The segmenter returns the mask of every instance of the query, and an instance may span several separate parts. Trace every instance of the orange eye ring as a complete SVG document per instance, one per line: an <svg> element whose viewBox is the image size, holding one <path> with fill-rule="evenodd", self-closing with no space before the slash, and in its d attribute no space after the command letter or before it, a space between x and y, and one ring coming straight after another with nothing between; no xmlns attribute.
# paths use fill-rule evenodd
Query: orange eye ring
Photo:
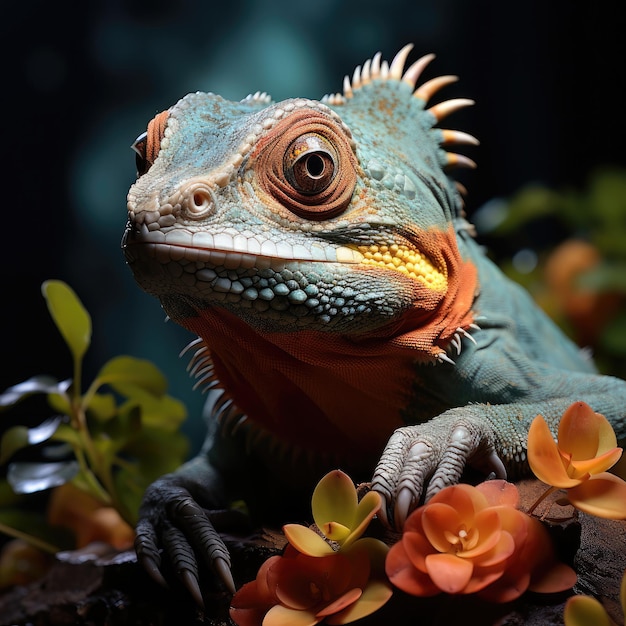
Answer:
<svg viewBox="0 0 626 626"><path fill-rule="evenodd" d="M169 114L169 110L165 110L155 116L149 123L146 131L137 138L131 147L136 152L136 164L138 177L146 173L150 168L156 159L160 150L160 147L165 131Z"/></svg>
<svg viewBox="0 0 626 626"><path fill-rule="evenodd" d="M251 162L261 187L283 206L300 217L315 220L321 220L333 217L344 211L350 203L356 183L356 158L344 131L329 118L321 113L308 109L294 112L271 129L266 137L260 140L251 158Z"/></svg>

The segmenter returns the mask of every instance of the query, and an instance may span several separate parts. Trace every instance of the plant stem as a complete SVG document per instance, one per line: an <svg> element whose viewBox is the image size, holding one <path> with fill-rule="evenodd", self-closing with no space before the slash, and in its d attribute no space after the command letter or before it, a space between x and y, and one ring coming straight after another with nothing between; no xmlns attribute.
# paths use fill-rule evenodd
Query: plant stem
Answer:
<svg viewBox="0 0 626 626"><path fill-rule="evenodd" d="M540 503L549 495L554 492L558 490L558 488L553 486L549 486L546 490L534 503L527 512L530 516Z"/></svg>

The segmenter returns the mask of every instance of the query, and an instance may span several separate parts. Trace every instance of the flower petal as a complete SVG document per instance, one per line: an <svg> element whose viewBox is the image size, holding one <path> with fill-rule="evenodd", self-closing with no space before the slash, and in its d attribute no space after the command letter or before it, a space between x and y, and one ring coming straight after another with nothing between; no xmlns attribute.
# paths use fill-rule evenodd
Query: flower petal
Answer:
<svg viewBox="0 0 626 626"><path fill-rule="evenodd" d="M511 507L504 506L495 507L500 518L503 530L512 535L516 546L521 546L526 540L529 531L530 517L519 510Z"/></svg>
<svg viewBox="0 0 626 626"><path fill-rule="evenodd" d="M434 584L428 575L414 567L405 550L401 540L391 547L385 562L385 571L391 583L403 591L412 595L423 597L436 595L440 593L440 589Z"/></svg>
<svg viewBox="0 0 626 626"><path fill-rule="evenodd" d="M572 476L576 477L581 477L588 474L598 474L607 470L618 462L622 454L622 448L615 447L600 455L589 459L575 461L571 459L571 465L575 472Z"/></svg>
<svg viewBox="0 0 626 626"><path fill-rule="evenodd" d="M378 580L373 580L368 583L358 601L345 609L326 619L326 623L333 625L339 625L348 623L369 615L377 610L385 604L390 598L393 592L392 588L386 581Z"/></svg>
<svg viewBox="0 0 626 626"><path fill-rule="evenodd" d="M376 492L370 491L364 495L360 502L358 503L350 534L341 545L346 546L359 538L363 533L371 521L382 505L382 497Z"/></svg>
<svg viewBox="0 0 626 626"><path fill-rule="evenodd" d="M501 521L497 511L494 509L487 508L477 513L473 521L473 530L478 534L478 541L474 547L468 550L457 552L458 555L463 558L472 558L477 557L489 551L501 541ZM506 545L513 544L513 538Z"/></svg>
<svg viewBox="0 0 626 626"><path fill-rule="evenodd" d="M579 484L581 480L569 478L556 443L544 418L539 414L533 421L529 429L527 447L528 461L532 471L537 477L546 484L562 488L568 488Z"/></svg>
<svg viewBox="0 0 626 626"><path fill-rule="evenodd" d="M325 475L320 481L314 490L311 501L313 518L316 524L320 529L330 522L337 522L345 527L352 528L357 510L357 496L355 487L351 479L343 472L339 470L334 470Z"/></svg>
<svg viewBox="0 0 626 626"><path fill-rule="evenodd" d="M322 620L319 618L310 611L296 610L280 605L274 605L268 612L262 622L263 626L313 626Z"/></svg>
<svg viewBox="0 0 626 626"><path fill-rule="evenodd" d="M455 548L454 539L462 526L466 526L466 520L461 518L456 510L447 504L440 503L434 503L425 504L422 516L422 524L426 538L438 552L447 552ZM469 524L473 525L473 514L469 519Z"/></svg>
<svg viewBox="0 0 626 626"><path fill-rule="evenodd" d="M570 454L574 461L593 458L617 446L617 441L613 428L604 416L593 411L590 406L583 402L576 402L565 411L560 421L558 431L558 446L564 452Z"/></svg>
<svg viewBox="0 0 626 626"><path fill-rule="evenodd" d="M298 554L293 558L287 558L283 557L268 570L268 585L274 592L280 603L296 610L309 610L313 611L320 606L323 600L329 601L340 596L347 590L352 574L352 568L350 560L337 553L331 556L321 557L312 557Z"/></svg>
<svg viewBox="0 0 626 626"><path fill-rule="evenodd" d="M487 499L489 506L509 506L514 508L519 505L519 493L517 487L513 484L505 480L497 479L492 480L487 480L477 485L476 489L480 491Z"/></svg>
<svg viewBox="0 0 626 626"><path fill-rule="evenodd" d="M256 580L249 583L244 584L235 594L232 599L230 609L230 618L239 626L258 626L263 620L264 616L274 603L266 600L260 591Z"/></svg>
<svg viewBox="0 0 626 626"><path fill-rule="evenodd" d="M577 583L577 576L575 572L572 568L565 564L557 562L554 562L537 569L533 572L529 588L532 592L547 593L557 593L571 589Z"/></svg>
<svg viewBox="0 0 626 626"><path fill-rule="evenodd" d="M404 531L401 541L404 547L406 553L412 564L423 573L427 572L425 561L426 556L437 553L437 551L421 532L410 532Z"/></svg>
<svg viewBox="0 0 626 626"><path fill-rule="evenodd" d="M444 592L452 594L462 593L472 577L474 567L471 561L463 559L451 554L432 554L427 556L425 561L428 573L436 586Z"/></svg>
<svg viewBox="0 0 626 626"><path fill-rule="evenodd" d="M530 577L530 572L516 568L514 569L506 569L502 576L498 577L494 582L487 586L478 593L480 597L490 602L497 603L505 603L513 601L522 595L528 588Z"/></svg>
<svg viewBox="0 0 626 626"><path fill-rule="evenodd" d="M470 519L478 511L488 506L488 502L485 496L476 487L466 484L458 484L444 488L431 498L428 504L429 506L434 503L444 503L448 505L458 512L460 518L465 519Z"/></svg>
<svg viewBox="0 0 626 626"><path fill-rule="evenodd" d="M360 539L346 549L343 546L340 553L350 559L354 568L361 570L366 570L368 578L371 570L372 576L384 576L385 566L385 560L390 548L387 544L380 540L372 537L366 537ZM353 578L353 585L355 583Z"/></svg>
<svg viewBox="0 0 626 626"><path fill-rule="evenodd" d="M567 497L570 503L579 510L599 517L611 519L626 519L626 482L613 474L606 472L592 476L586 481L575 487L568 490Z"/></svg>
<svg viewBox="0 0 626 626"><path fill-rule="evenodd" d="M338 598L317 612L315 617L323 618L338 612L348 607L356 602L362 596L362 590L359 588L353 588L344 593Z"/></svg>
<svg viewBox="0 0 626 626"><path fill-rule="evenodd" d="M337 522L329 522L320 528L321 531L327 539L340 543L347 539L351 533L351 529Z"/></svg>
<svg viewBox="0 0 626 626"><path fill-rule="evenodd" d="M288 524L283 527L283 531L289 542L293 546L301 553L311 556L323 556L332 554L335 552L328 543L313 530L305 526L298 524Z"/></svg>
<svg viewBox="0 0 626 626"><path fill-rule="evenodd" d="M513 554L516 546L513 538L507 531L497 532L497 542L492 545L489 550L475 555L468 556L468 552L458 554L464 558L472 558L474 564L483 567L489 567L498 565L507 559Z"/></svg>
<svg viewBox="0 0 626 626"><path fill-rule="evenodd" d="M559 562L556 557L552 541L546 527L537 519L526 516L528 533L527 538L520 550L516 555L517 559L512 569L519 569L530 572L531 576L528 586L530 590L542 593L557 593L571 588L576 582L577 578L576 574L572 568Z"/></svg>
<svg viewBox="0 0 626 626"><path fill-rule="evenodd" d="M592 597L579 595L571 597L566 602L563 615L565 626L611 626L612 623L603 607L598 600Z"/></svg>

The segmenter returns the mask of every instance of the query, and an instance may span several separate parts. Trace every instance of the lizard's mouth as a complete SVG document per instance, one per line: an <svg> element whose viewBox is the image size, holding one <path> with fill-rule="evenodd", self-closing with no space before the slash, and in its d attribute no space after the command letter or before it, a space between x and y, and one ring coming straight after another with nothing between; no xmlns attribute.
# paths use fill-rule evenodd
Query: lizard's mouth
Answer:
<svg viewBox="0 0 626 626"><path fill-rule="evenodd" d="M150 231L144 223L127 229L122 242L122 246L129 261L135 260L131 247L138 244L149 247L151 256L162 263L177 263L194 262L233 270L242 269L260 269L277 268L291 262L312 262L354 264L362 263L365 259L364 255L353 246L336 246L313 243L309 245L295 244L284 241L276 243L268 239L260 241L259 236L240 234L198 232L192 233L175 229L165 233L161 231Z"/></svg>
<svg viewBox="0 0 626 626"><path fill-rule="evenodd" d="M127 260L131 265L137 261L151 259L163 266L183 268L178 272L193 271L197 279L214 280L216 268L241 272L271 269L278 272L303 264L316 263L367 266L399 273L405 277L416 281L430 290L441 293L446 291L448 284L447 267L439 267L426 255L407 243L384 245L337 245L316 242L292 243L285 240L278 242L260 238L259 234L192 232L175 229L165 232L161 230L150 231L146 224L129 225L121 242Z"/></svg>

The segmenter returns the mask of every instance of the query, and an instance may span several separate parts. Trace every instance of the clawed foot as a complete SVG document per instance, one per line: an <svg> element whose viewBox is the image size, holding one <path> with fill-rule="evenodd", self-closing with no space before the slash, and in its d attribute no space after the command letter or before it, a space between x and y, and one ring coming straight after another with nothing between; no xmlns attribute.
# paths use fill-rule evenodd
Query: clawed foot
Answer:
<svg viewBox="0 0 626 626"><path fill-rule="evenodd" d="M186 588L199 606L204 606L200 586L199 559L209 566L230 593L235 593L235 586L230 568L230 558L227 548L211 521L211 513L199 505L185 488L181 486L170 476L166 476L152 484L146 492L140 512L140 519L137 525L135 544L138 560L152 578L161 585L168 586L162 572L165 558L180 581Z"/></svg>
<svg viewBox="0 0 626 626"><path fill-rule="evenodd" d="M463 409L454 409L426 423L399 428L391 437L375 470L373 481L373 489L381 494L385 503L379 515L384 524L401 531L407 517L419 504L423 496L427 500L446 486L459 482L467 464L488 475L493 475L498 478L506 478L506 469L495 451L493 431L489 423L474 416L469 417L458 414Z"/></svg>

